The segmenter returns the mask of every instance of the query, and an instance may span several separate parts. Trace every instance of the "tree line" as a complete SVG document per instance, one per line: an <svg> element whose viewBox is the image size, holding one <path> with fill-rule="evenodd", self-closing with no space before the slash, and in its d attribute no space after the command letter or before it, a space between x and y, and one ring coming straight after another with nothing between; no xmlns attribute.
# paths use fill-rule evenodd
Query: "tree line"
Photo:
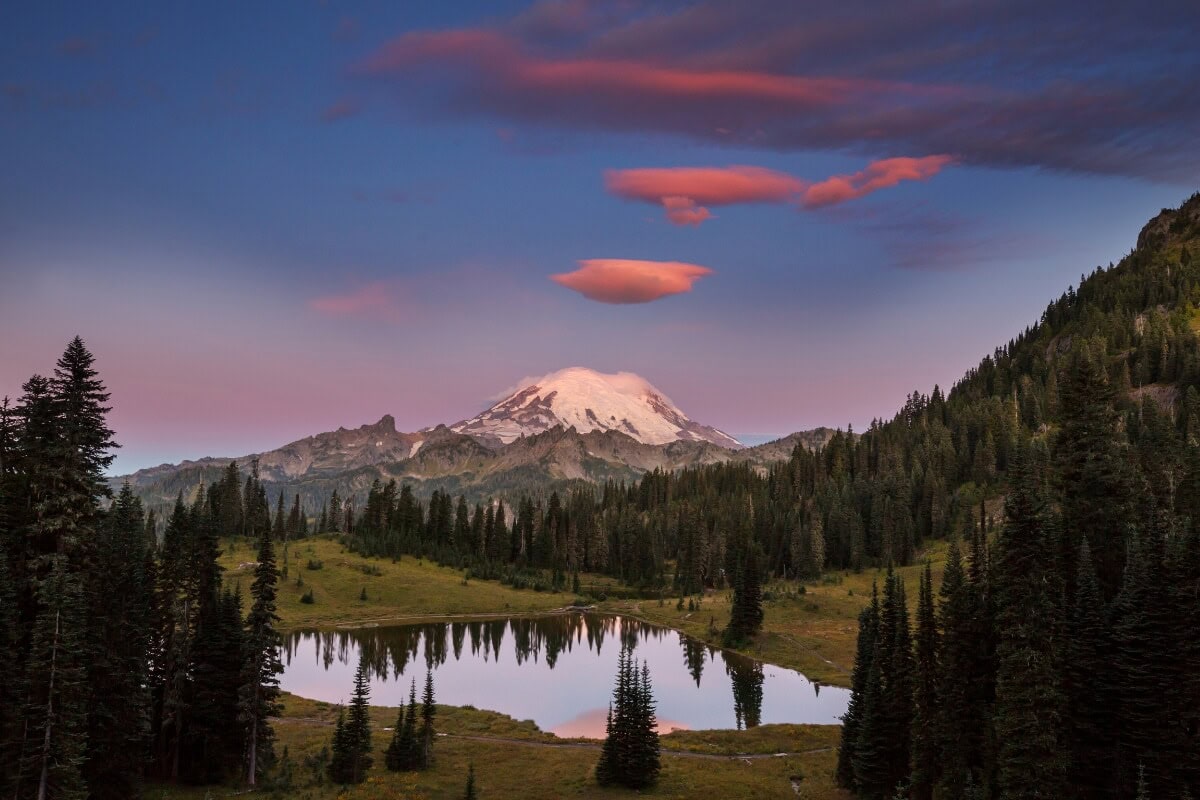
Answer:
<svg viewBox="0 0 1200 800"><path fill-rule="evenodd" d="M253 787L274 764L272 717L278 714L279 641L275 603L278 574L270 530L258 524L258 555L246 613L241 595L222 581L218 535L231 512L223 486L200 492L190 506L178 501L159 542L155 521L127 485L113 498L103 476L117 446L106 422L108 395L85 345L77 336L67 347L50 378L31 376L16 404L0 407L0 663L0 789L14 799L137 797L144 776L199 784L238 777ZM259 513L254 502L238 509L239 517ZM248 496L263 498L260 485L250 484Z"/></svg>

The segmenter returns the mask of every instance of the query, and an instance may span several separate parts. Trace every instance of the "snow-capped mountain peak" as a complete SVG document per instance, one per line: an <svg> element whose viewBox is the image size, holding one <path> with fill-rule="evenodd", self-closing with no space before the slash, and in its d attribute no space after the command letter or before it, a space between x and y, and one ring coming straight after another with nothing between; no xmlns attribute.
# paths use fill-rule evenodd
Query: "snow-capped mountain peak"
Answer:
<svg viewBox="0 0 1200 800"><path fill-rule="evenodd" d="M570 367L541 377L522 387L477 416L450 426L453 431L507 444L524 435L536 435L559 425L574 428L581 433L597 430L618 431L644 443L658 445L676 441L705 441L727 448L741 448L742 444L724 432L693 422L660 391L642 377L628 372L608 374L581 367Z"/></svg>

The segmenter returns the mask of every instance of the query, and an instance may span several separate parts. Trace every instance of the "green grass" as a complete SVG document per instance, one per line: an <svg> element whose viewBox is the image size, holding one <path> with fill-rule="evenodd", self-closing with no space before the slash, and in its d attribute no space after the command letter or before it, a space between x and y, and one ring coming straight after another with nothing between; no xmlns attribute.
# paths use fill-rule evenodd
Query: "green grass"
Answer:
<svg viewBox="0 0 1200 800"><path fill-rule="evenodd" d="M294 787L288 798L452 798L461 796L468 764L475 764L481 798L629 797L633 793L597 787L591 775L598 755L594 742L556 738L531 722L468 707L439 706L439 737L436 767L424 773L396 774L384 770L383 755L397 711L389 708L372 708L376 762L368 783L345 790L327 785L304 761L328 745L337 711L333 704L287 695L282 718L276 721L277 754L286 746L294 768ZM291 544L279 594L280 627L286 630L405 622L449 616L509 615L552 611L573 604L575 594L512 589L495 581L464 580L464 572L406 556L397 562L357 556L332 537L315 537ZM661 782L647 796L670 798L849 798L833 785L838 726L766 725L746 731L679 731L663 736L664 766ZM774 598L765 604L764 633L744 652L769 662L793 668L825 683L847 686L856 638L858 612L869 599L871 583L882 578L882 572L835 572L797 594L795 583L769 586ZM709 634L710 618L718 631L728 622L730 593L718 592L705 596L696 612L676 611L675 600L608 600L598 604L603 611L633 615L716 643L720 636ZM224 542L226 579L248 592L256 553L246 542ZM155 785L145 794L149 798L191 800L232 795L239 787L186 787ZM920 565L899 570L915 599ZM939 581L945 548L942 544L929 551ZM611 578L583 575L583 587L612 584ZM311 589L316 602L304 605L299 598Z"/></svg>
<svg viewBox="0 0 1200 800"><path fill-rule="evenodd" d="M474 764L480 797L537 800L566 797L613 798L634 796L635 792L597 787L592 776L598 752L593 741L579 748L579 740L562 740L537 729L531 722L520 722L496 713L466 708L438 706L438 739L435 746L435 764L428 772L391 774L384 767L383 752L389 741L397 710L383 707L371 708L375 763L366 783L346 789L329 785L304 762L328 745L337 712L333 705L285 694L283 717L274 722L278 740L275 751L281 755L285 746L295 767L292 790L275 795L316 800L381 798L461 798L468 764ZM850 797L833 787L831 777L836 757L837 727L772 725L745 731L680 731L663 737L663 771L658 786L638 796L670 798L807 798L825 800ZM241 790L233 783L226 787L186 787L152 783L144 795L151 800L197 800L230 796ZM791 752L793 756L738 759L737 754ZM667 751L702 753L716 758L696 758ZM799 777L799 796L792 789L792 779Z"/></svg>
<svg viewBox="0 0 1200 800"><path fill-rule="evenodd" d="M278 606L282 629L319 628L414 620L449 615L513 614L550 611L568 605L575 596L571 594L514 590L495 581L464 580L464 572L406 556L394 563L389 559L366 558L350 552L334 539L322 537L293 542L288 549L288 575L280 580ZM226 579L248 593L257 552L249 543L225 540L221 560ZM301 596L311 589L315 601L311 604L300 603ZM307 569L309 560L323 564L320 569ZM282 570L283 553L276 553ZM365 587L367 601L359 599Z"/></svg>
<svg viewBox="0 0 1200 800"><path fill-rule="evenodd" d="M848 686L856 647L858 613L870 600L872 582L883 583L884 570L865 570L861 572L837 571L827 574L822 580L805 584L805 594L798 594L796 584L778 583L765 587L775 598L764 603L763 632L752 644L740 651L764 661L798 670L811 679L832 685ZM606 610L634 616L680 630L696 638L719 644L722 630L728 622L732 593L721 591L706 595L695 612L676 610L677 598L667 598L661 606L657 601L612 601L602 605ZM910 602L915 603L920 575L926 558L930 559L935 586L940 585L946 550L945 542L938 542L922 554L917 564L896 570L904 579Z"/></svg>
<svg viewBox="0 0 1200 800"><path fill-rule="evenodd" d="M496 581L464 580L464 572L407 556L397 561L357 556L331 537L315 537L290 545L287 577L280 580L279 609L282 629L322 628L402 622L450 616L508 615L550 612L572 604L576 596L570 592L542 592L512 589ZM832 685L848 686L855 652L858 613L869 600L872 582L882 582L883 570L833 571L820 580L805 584L805 594L798 594L796 583L776 583L766 587L774 598L764 603L764 632L742 652L767 662L798 670L813 680ZM610 599L597 604L600 610L633 616L676 629L712 644L720 644L720 632L728 622L732 593L722 590L705 595L694 612L676 610L676 597L666 597L663 601ZM225 541L222 559L226 577L247 592L252 579L254 551L246 542ZM938 541L922 554L915 565L898 569L913 603L925 557L932 562L935 586L939 584L945 559L946 543ZM583 587L612 584L611 578L583 575ZM300 603L301 596L310 589L315 597L312 604ZM309 561L321 563L321 569L307 569ZM360 600L364 587L368 600Z"/></svg>

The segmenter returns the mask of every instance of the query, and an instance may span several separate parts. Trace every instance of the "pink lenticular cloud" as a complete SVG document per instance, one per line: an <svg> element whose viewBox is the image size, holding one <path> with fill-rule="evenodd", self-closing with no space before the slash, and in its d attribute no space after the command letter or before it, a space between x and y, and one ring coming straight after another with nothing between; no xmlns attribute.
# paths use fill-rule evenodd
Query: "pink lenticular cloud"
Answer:
<svg viewBox="0 0 1200 800"><path fill-rule="evenodd" d="M630 304L651 302L669 296L689 292L696 280L714 273L710 268L683 262L666 262L620 259L588 259L579 262L580 267L574 272L551 275L551 280L594 301L613 304Z"/></svg>
<svg viewBox="0 0 1200 800"><path fill-rule="evenodd" d="M818 208L834 205L865 196L879 189L895 186L902 181L925 180L937 174L944 167L954 163L955 159L948 155L933 155L920 158L900 157L874 161L865 169L852 175L835 176L810 186L804 192L802 202L805 208Z"/></svg>
<svg viewBox="0 0 1200 800"><path fill-rule="evenodd" d="M394 288L388 281L376 281L344 293L327 295L311 299L308 304L311 309L323 315L333 317L356 317L394 322L401 320L401 305Z"/></svg>
<svg viewBox="0 0 1200 800"><path fill-rule="evenodd" d="M924 180L936 174L945 166L954 162L954 158L946 154L918 158L901 157L874 161L859 173L832 177L814 184L781 172L753 166L704 167L609 170L605 176L605 185L609 192L623 198L662 205L670 221L678 225L698 225L713 216L707 207L751 203L795 203L807 209L821 208L863 197L879 189L893 186L905 180Z"/></svg>

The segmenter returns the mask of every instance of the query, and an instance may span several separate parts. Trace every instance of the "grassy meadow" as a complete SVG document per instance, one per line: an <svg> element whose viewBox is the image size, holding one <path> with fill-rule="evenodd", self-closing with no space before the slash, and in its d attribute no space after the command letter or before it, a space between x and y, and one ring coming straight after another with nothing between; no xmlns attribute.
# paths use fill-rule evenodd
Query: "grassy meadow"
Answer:
<svg viewBox="0 0 1200 800"><path fill-rule="evenodd" d="M372 707L374 764L366 782L353 788L330 785L323 775L321 753L329 744L337 714L336 706L285 694L283 716L274 723L277 736L276 753L281 758L286 746L291 775L290 786L263 787L260 793L303 800L436 800L462 797L469 765L475 765L478 797L547 800L555 798L613 798L634 796L634 791L598 788L592 775L599 751L595 741L560 739L539 730L530 722L519 722L500 714L469 708L439 706L434 766L425 772L391 773L384 766L384 751L389 743L397 709ZM688 731L663 736L663 768L658 786L637 796L668 798L805 798L823 800L850 798L832 785L832 774L836 758L837 728L833 726L767 725L748 731ZM204 800L244 793L243 788L197 787L151 784L144 795L150 800Z"/></svg>
<svg viewBox="0 0 1200 800"><path fill-rule="evenodd" d="M330 743L336 706L287 694L282 718L276 721L279 755L286 746L291 767L291 789L274 791L296 798L460 798L469 764L475 764L480 798L629 797L629 791L596 787L592 773L599 752L595 741L562 739L538 729L534 723L468 707L439 706L437 762L429 772L390 774L382 764L396 709L373 707L375 765L366 784L345 789L327 784L319 754ZM464 572L407 556L397 561L358 556L332 537L316 537L290 543L279 593L280 628L287 630L394 623L451 616L507 615L550 612L575 604L575 593L519 590L491 581L464 578ZM847 798L832 781L839 728L835 726L765 725L745 731L679 731L663 736L664 767L660 783L645 796L675 798L710 796L736 798ZM853 662L858 614L883 572L870 570L859 573L835 572L804 586L781 582L766 586L764 632L743 653L796 670L824 683L846 687ZM597 601L598 610L635 616L716 643L729 617L731 593L722 591L685 599L683 611L677 608L679 598ZM248 593L256 553L247 542L225 541L222 559L226 578ZM936 584L945 564L945 544L938 543L922 555L921 564L899 569L913 600L925 557L931 561ZM186 800L224 796L219 789L154 785L147 797ZM611 577L582 575L583 592L614 585ZM313 603L300 601L310 591Z"/></svg>

